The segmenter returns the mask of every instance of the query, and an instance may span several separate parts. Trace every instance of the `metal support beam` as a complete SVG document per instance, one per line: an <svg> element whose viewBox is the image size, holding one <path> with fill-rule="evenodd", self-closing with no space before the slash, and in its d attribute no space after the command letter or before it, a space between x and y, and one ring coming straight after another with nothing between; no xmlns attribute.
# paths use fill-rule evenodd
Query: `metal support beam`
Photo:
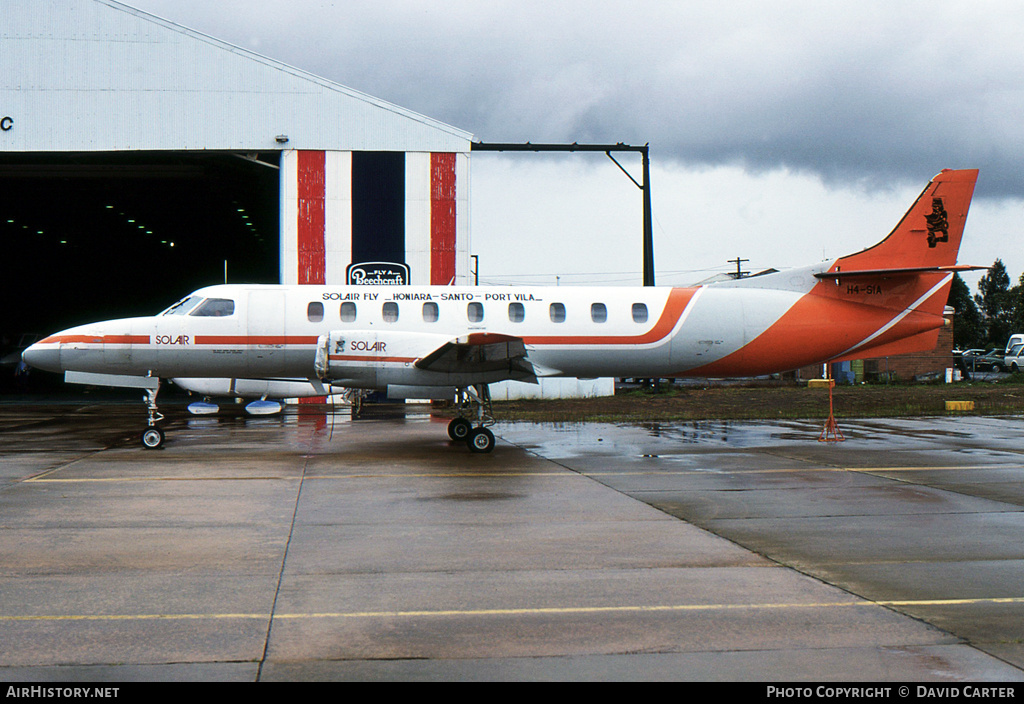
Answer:
<svg viewBox="0 0 1024 704"><path fill-rule="evenodd" d="M628 145L623 143L611 144L535 144L528 142L524 144L471 142L471 151L568 152L604 152L630 179L643 193L643 286L655 286L653 247L653 238L650 187L650 171L649 144L641 145ZM642 156L642 181L638 183L620 163L612 156L612 152L639 152Z"/></svg>

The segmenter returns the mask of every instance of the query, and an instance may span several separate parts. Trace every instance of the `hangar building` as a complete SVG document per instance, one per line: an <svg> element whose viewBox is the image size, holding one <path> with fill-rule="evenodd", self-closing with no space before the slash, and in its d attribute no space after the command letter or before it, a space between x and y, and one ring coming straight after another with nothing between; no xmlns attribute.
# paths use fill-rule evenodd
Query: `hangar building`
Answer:
<svg viewBox="0 0 1024 704"><path fill-rule="evenodd" d="M47 332L91 319L155 313L194 288L220 282L340 283L386 277L414 284L469 283L468 194L471 134L284 64L110 0L21 0L3 3L0 42L3 71L0 80L0 227L4 249L0 277L5 302L20 301L3 312L2 333L8 339L28 331Z"/></svg>

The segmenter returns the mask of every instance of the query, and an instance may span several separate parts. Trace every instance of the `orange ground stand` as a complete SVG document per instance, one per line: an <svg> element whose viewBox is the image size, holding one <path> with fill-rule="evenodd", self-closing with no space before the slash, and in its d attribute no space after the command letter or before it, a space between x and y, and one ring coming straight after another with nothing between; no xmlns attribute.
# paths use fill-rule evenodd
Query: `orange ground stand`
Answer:
<svg viewBox="0 0 1024 704"><path fill-rule="evenodd" d="M834 380L827 376L829 395L829 415L825 425L818 439L819 442L839 442L846 441L835 420L833 409L833 394Z"/></svg>

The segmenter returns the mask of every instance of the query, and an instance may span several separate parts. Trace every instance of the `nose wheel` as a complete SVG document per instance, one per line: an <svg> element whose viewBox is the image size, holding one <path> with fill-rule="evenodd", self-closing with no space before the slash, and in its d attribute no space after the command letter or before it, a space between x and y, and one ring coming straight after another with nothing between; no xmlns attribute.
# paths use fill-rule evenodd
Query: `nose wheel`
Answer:
<svg viewBox="0 0 1024 704"><path fill-rule="evenodd" d="M141 442L145 449L157 449L161 447L165 440L165 434L163 430L155 426L144 429L141 435Z"/></svg>

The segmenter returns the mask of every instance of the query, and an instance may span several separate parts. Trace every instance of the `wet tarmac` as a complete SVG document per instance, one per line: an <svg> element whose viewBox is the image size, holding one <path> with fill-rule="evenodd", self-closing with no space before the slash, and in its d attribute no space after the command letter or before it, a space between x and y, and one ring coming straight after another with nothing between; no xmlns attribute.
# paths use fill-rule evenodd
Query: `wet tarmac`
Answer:
<svg viewBox="0 0 1024 704"><path fill-rule="evenodd" d="M0 403L0 674L5 681L621 680L756 681L1024 681L1024 417L843 421L844 443L820 443L818 422L709 422L654 426L500 423L496 451L480 456L447 439L445 423L422 406L380 406L357 420L311 407L272 417L169 415L167 445L153 452L137 445L141 405L66 401L60 404Z"/></svg>

